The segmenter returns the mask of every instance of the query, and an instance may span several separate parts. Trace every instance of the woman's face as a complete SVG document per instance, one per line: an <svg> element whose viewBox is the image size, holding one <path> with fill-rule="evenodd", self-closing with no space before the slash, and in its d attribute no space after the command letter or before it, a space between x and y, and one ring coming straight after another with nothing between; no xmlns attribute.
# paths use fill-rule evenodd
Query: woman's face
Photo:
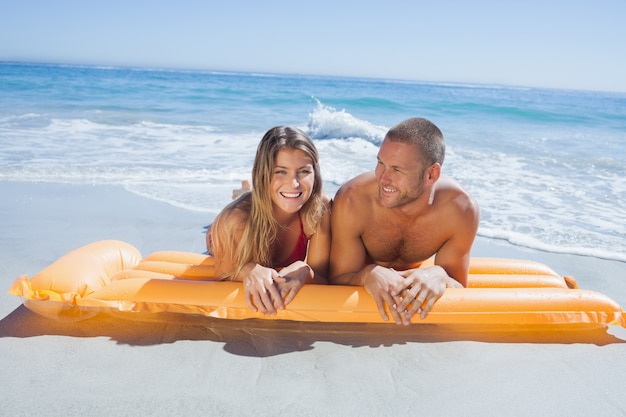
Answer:
<svg viewBox="0 0 626 417"><path fill-rule="evenodd" d="M295 149L282 149L277 153L274 169L272 175L270 187L271 198L275 208L287 213L294 213L298 212L310 197L314 186L315 177L314 172L314 165L312 160L305 152Z"/></svg>

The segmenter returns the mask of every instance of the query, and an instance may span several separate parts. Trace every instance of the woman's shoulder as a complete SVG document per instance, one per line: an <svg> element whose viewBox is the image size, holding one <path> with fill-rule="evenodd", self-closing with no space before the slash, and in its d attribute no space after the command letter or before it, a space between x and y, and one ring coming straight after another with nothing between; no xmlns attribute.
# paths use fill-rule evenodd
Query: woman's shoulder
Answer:
<svg viewBox="0 0 626 417"><path fill-rule="evenodd" d="M244 223L248 219L250 211L250 200L249 195L244 194L232 202L222 209L218 216L219 220L225 224L230 225L241 223Z"/></svg>
<svg viewBox="0 0 626 417"><path fill-rule="evenodd" d="M322 202L326 210L330 210L332 206L333 200L332 198L325 194L323 194L322 197Z"/></svg>

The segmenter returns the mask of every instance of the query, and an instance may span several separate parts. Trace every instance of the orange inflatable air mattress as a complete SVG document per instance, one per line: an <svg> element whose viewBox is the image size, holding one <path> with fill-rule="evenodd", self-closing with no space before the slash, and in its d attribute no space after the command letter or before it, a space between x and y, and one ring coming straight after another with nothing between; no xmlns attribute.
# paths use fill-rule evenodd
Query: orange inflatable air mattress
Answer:
<svg viewBox="0 0 626 417"><path fill-rule="evenodd" d="M119 241L100 241L69 252L30 279L26 276L17 277L9 292L23 298L25 306L37 313L51 318L77 320L90 317L101 312L124 312L126 317L133 318L132 312L155 313L165 312L203 315L222 319L239 319L256 318L328 322L383 322L373 301L363 287L327 285L305 285L292 302L274 316L266 316L251 311L245 301L242 283L213 281L213 257L183 252L157 252L144 258L132 245ZM579 289L572 278L561 277L545 265L532 261L494 258L472 258L467 289L447 289L424 321L416 314L412 323L450 323L480 325L579 325L604 326L615 324L626 327L626 314L616 302L601 293Z"/></svg>

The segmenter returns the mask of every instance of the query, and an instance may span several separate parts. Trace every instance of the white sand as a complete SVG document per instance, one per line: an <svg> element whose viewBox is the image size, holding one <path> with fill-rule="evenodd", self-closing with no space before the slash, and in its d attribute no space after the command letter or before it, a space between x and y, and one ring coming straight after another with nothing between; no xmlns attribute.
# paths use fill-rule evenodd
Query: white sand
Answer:
<svg viewBox="0 0 626 417"><path fill-rule="evenodd" d="M487 334L435 326L351 325L265 321L236 322L188 316L145 317L143 322L107 317L72 323L58 322L39 317L22 306L19 298L6 294L11 283L19 274L34 274L73 248L101 239L120 239L135 245L145 255L156 250L204 251L204 227L212 220L206 216L144 199L118 188L32 184L0 183L0 306L0 416L215 416L220 415L249 416L367 416L412 414L430 416L626 416L626 329L615 327L591 334L577 332L554 334L537 339L509 330ZM626 264L591 258L550 254L513 247L505 243L478 239L473 255L534 259L547 264L561 274L576 276L580 287L604 292L626 307Z"/></svg>

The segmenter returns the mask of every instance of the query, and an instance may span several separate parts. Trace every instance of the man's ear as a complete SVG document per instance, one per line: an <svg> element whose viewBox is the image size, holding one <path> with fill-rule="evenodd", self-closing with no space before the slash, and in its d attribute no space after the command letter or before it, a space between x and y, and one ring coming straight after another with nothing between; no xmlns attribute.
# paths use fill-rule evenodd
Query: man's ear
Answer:
<svg viewBox="0 0 626 417"><path fill-rule="evenodd" d="M427 168L426 173L426 181L430 183L430 184L434 184L439 178L441 174L441 165L438 163L434 163L429 167Z"/></svg>

